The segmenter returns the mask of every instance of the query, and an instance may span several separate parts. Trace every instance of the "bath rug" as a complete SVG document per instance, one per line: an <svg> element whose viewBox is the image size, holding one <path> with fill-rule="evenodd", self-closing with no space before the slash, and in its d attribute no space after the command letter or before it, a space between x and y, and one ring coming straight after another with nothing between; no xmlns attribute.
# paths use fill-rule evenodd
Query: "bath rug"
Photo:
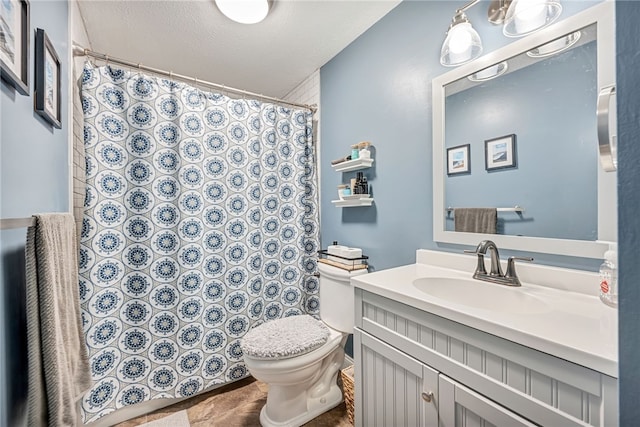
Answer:
<svg viewBox="0 0 640 427"><path fill-rule="evenodd" d="M182 410L166 417L143 424L139 425L139 427L190 427L189 419L186 410Z"/></svg>

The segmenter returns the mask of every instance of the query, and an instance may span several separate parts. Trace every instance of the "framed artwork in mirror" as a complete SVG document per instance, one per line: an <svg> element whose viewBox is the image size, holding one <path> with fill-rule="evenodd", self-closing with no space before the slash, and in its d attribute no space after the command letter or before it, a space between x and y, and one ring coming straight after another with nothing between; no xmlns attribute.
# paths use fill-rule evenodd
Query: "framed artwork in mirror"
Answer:
<svg viewBox="0 0 640 427"><path fill-rule="evenodd" d="M496 138L485 140L485 166L487 171L491 171L509 168L513 168L517 166L516 146L516 134L511 134Z"/></svg>
<svg viewBox="0 0 640 427"><path fill-rule="evenodd" d="M447 148L447 176L466 174L471 174L470 161L470 144Z"/></svg>
<svg viewBox="0 0 640 427"><path fill-rule="evenodd" d="M0 73L3 80L18 92L23 95L28 95L29 91L28 81L29 71L29 49L30 15L29 2L26 0L2 0L0 3Z"/></svg>
<svg viewBox="0 0 640 427"><path fill-rule="evenodd" d="M35 111L56 128L61 128L61 87L60 62L56 52L45 31L37 28L36 35L35 62Z"/></svg>

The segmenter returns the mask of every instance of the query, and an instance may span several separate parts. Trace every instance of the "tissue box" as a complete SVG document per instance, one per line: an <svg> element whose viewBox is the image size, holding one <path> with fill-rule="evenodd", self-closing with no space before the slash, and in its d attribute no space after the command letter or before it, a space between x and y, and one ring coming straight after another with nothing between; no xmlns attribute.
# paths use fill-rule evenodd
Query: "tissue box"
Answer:
<svg viewBox="0 0 640 427"><path fill-rule="evenodd" d="M362 257L362 249L358 248L344 248L342 251L343 255L342 256L346 258L358 258Z"/></svg>
<svg viewBox="0 0 640 427"><path fill-rule="evenodd" d="M341 245L329 245L327 249L328 254L327 259L328 259L335 262L343 262L346 261L338 257L344 257L345 250L349 249L345 246ZM331 256L331 255L335 255L336 256Z"/></svg>
<svg viewBox="0 0 640 427"><path fill-rule="evenodd" d="M337 255L343 258L331 257L332 256L327 257L332 260L343 264L350 265L357 265L362 264L362 260L355 260L353 259L362 257L362 250L358 248L352 248L344 246L341 246L338 250L334 252L334 255Z"/></svg>

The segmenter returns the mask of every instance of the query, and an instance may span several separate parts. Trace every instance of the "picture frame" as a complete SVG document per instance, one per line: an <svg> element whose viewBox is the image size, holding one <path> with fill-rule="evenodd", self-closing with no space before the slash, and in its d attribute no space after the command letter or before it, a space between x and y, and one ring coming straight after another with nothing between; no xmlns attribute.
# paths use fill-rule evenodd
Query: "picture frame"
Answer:
<svg viewBox="0 0 640 427"><path fill-rule="evenodd" d="M447 154L447 176L469 174L471 173L470 156L470 144L467 144L449 148L446 150Z"/></svg>
<svg viewBox="0 0 640 427"><path fill-rule="evenodd" d="M36 33L35 60L35 111L56 128L61 129L61 78L60 61L54 48L46 33L43 29L37 28Z"/></svg>
<svg viewBox="0 0 640 427"><path fill-rule="evenodd" d="M485 167L487 171L492 171L518 167L517 166L516 137L515 133L503 136L486 140L485 141Z"/></svg>
<svg viewBox="0 0 640 427"><path fill-rule="evenodd" d="M0 3L0 73L2 80L14 88L19 93L23 95L29 95L29 61L30 29L30 5L28 0L2 0Z"/></svg>

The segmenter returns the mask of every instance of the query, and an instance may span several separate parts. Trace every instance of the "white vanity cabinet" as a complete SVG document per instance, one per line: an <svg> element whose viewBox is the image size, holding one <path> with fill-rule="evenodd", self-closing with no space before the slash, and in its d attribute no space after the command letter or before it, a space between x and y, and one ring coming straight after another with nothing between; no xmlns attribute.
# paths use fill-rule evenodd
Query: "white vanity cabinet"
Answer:
<svg viewBox="0 0 640 427"><path fill-rule="evenodd" d="M433 426L442 427L465 426L583 426L608 427L617 425L617 380L607 375L536 350L358 288L356 288L356 328L354 334L355 378L355 421L357 426Z"/></svg>
<svg viewBox="0 0 640 427"><path fill-rule="evenodd" d="M494 426L531 427L535 425L507 409L449 378L441 374L439 378L440 427L490 427Z"/></svg>
<svg viewBox="0 0 640 427"><path fill-rule="evenodd" d="M356 425L370 427L404 426L411 427L415 426L466 427L515 426L526 427L535 425L489 400L413 358L364 332L356 330L354 334L354 345L360 350L358 375L356 381L362 392L356 400L361 399L356 405L357 410Z"/></svg>
<svg viewBox="0 0 640 427"><path fill-rule="evenodd" d="M354 334L354 349L358 349L355 376L356 388L367 391L363 393L356 391L356 425L374 427L401 426L421 426L438 425L438 412L436 407L438 384L438 372L415 359L362 331L355 329Z"/></svg>

